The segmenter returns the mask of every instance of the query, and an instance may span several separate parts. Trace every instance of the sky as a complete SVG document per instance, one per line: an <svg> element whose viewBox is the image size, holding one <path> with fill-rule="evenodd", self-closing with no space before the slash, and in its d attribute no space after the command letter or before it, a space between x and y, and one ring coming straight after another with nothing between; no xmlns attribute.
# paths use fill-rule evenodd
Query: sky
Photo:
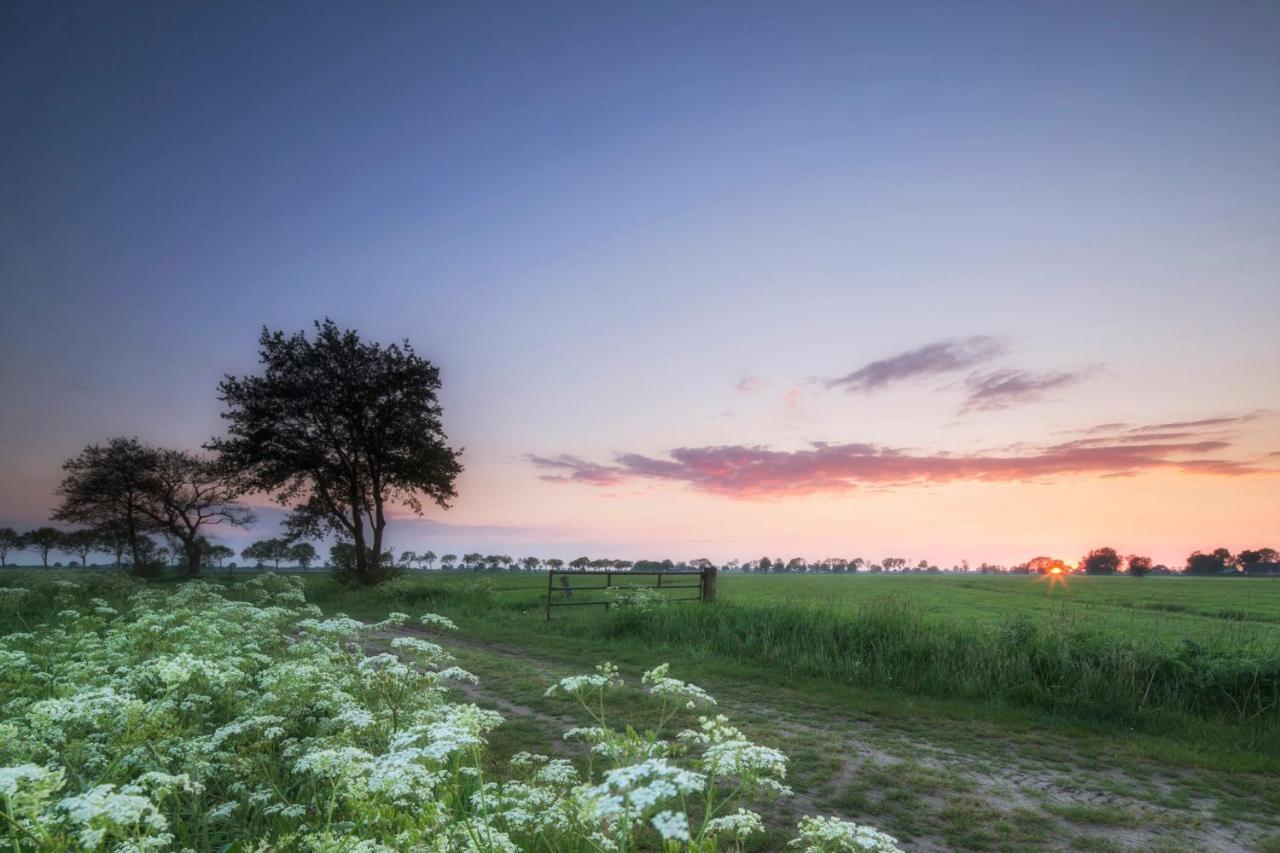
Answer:
<svg viewBox="0 0 1280 853"><path fill-rule="evenodd" d="M387 537L398 549L622 558L899 557L936 563L1020 562L1041 554L1072 560L1103 544L1178 565L1193 548L1280 546L1280 11L1276 2L447 4L443 3L188 3L11 2L0 5L0 389L0 522L30 527L48 519L62 462L89 443L124 434L166 446L198 448L221 428L215 390L221 375L253 371L259 328L303 329L324 315L379 341L406 338L442 369L445 428L465 464L454 506L394 520ZM280 513L265 509L257 530L218 532L231 545L273 533Z"/></svg>

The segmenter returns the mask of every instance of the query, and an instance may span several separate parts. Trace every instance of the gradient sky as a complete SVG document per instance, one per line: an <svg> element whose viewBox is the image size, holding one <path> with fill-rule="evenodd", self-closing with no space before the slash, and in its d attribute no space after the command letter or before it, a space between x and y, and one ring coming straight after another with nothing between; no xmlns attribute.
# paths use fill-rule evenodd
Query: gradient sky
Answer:
<svg viewBox="0 0 1280 853"><path fill-rule="evenodd" d="M466 451L456 507L390 528L395 546L571 557L850 557L1017 562L1042 553L1071 559L1099 544L1179 563L1192 548L1280 545L1280 14L1276 2L507 4L165 2L0 5L0 388L0 519L27 526L47 518L61 461L92 441L123 433L170 446L197 447L218 429L217 378L253 369L258 327L302 328L325 314L376 339L406 337L442 368L447 432Z"/></svg>

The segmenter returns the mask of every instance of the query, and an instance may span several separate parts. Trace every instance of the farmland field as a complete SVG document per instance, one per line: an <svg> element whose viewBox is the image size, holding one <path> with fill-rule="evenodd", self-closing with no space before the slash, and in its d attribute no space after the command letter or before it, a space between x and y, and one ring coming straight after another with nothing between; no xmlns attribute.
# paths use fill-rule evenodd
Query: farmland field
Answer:
<svg viewBox="0 0 1280 853"><path fill-rule="evenodd" d="M852 611L865 606L904 605L920 615L978 624L999 624L1017 616L1070 623L1115 633L1177 642L1183 639L1249 646L1280 655L1280 584L1265 578L1150 577L1146 578L1072 576L1050 587L1045 578L1011 575L875 575L720 574L719 597L724 601L747 605L793 605L836 611ZM482 577L489 580L506 605L539 606L546 596L545 576L516 573L414 573L401 583L433 587L465 586ZM653 584L653 578L614 575L614 584ZM602 579L587 574L582 584L604 585ZM328 582L316 578L318 588Z"/></svg>
<svg viewBox="0 0 1280 853"><path fill-rule="evenodd" d="M372 625L362 640L367 655L389 652L402 656L428 635L420 625L385 620L393 613L439 612L459 625L446 637L431 635L480 683L456 685L459 697L503 716L503 724L487 733L486 773L507 773L506 757L528 750L581 763L583 749L562 735L579 722L561 699L545 695L547 686L612 660L626 684L615 699L622 718L642 726L658 713L640 683L643 671L669 661L672 674L709 690L723 712L754 742L779 747L789 758L787 779L795 794L760 806L766 828L745 849L781 850L804 814L832 815L888 830L908 849L1280 850L1280 715L1276 703L1280 585L1267 580L1170 578L1071 578L1065 591L1029 577L879 576L722 576L719 603L563 608L545 620L545 576L514 573L412 573L373 589L350 589L318 574L293 580L331 618L345 613ZM150 620L162 620L168 608L210 608L217 620L190 631L193 653L209 655L227 631L216 624L246 618L180 583L151 584L179 598L147 598ZM168 821L206 843L229 839L229 826L171 814ZM0 586L20 583L43 588L53 573L0 573ZM44 630L11 607L0 630ZM313 782L283 776L276 784L293 796L311 796ZM42 601L28 609L41 618L65 620L57 603ZM280 832L278 818L254 817L255 833ZM268 626L255 624L256 644L275 643ZM156 646L171 655L184 638L176 635ZM292 699L281 694L272 713L286 715ZM223 801L235 797L235 785L216 789ZM579 589L574 601L603 596ZM602 582L585 576L579 588Z"/></svg>
<svg viewBox="0 0 1280 853"><path fill-rule="evenodd" d="M493 707L515 709L521 726L550 737L557 723L536 685L593 661L612 660L633 673L660 659L752 719L752 731L789 747L807 804L887 829L920 849L1280 849L1280 585L1261 578L1071 577L1065 590L1027 576L865 575L721 575L719 604L674 603L645 614L591 607L561 608L546 622L544 576L513 573L426 573L407 576L370 595L336 588L327 578L310 578L311 595L327 610L377 618L389 607L429 606L460 621L466 665L483 676L484 695ZM604 594L577 591L574 600L601 599ZM584 577L578 586L603 584L600 578Z"/></svg>

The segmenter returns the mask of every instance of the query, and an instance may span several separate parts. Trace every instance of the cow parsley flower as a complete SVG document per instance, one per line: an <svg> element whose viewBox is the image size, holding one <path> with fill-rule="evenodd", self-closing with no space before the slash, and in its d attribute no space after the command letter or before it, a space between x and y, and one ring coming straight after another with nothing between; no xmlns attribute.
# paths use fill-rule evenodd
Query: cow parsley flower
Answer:
<svg viewBox="0 0 1280 853"><path fill-rule="evenodd" d="M570 695L579 695L586 692L621 686L623 682L619 676L617 667L607 662L598 666L596 673L563 678L544 692L544 696L549 697L553 696L558 692Z"/></svg>
<svg viewBox="0 0 1280 853"><path fill-rule="evenodd" d="M683 702L687 708L692 709L700 705L715 705L717 701L704 690L696 685L667 676L669 665L665 663L643 674L642 683L650 685L649 692L655 695L674 698L679 702Z"/></svg>
<svg viewBox="0 0 1280 853"><path fill-rule="evenodd" d="M446 617L432 613L426 613L420 617L419 622L426 627L457 631L457 625L451 620Z"/></svg>
<svg viewBox="0 0 1280 853"><path fill-rule="evenodd" d="M676 812L667 810L655 814L650 821L664 841L690 841L689 826L687 816L682 812Z"/></svg>
<svg viewBox="0 0 1280 853"><path fill-rule="evenodd" d="M791 846L801 847L806 853L824 853L828 851L874 851L878 853L901 853L895 838L872 828L834 817L806 816L798 825L799 837L789 842Z"/></svg>
<svg viewBox="0 0 1280 853"><path fill-rule="evenodd" d="M735 813L714 818L706 823L703 827L703 833L709 837L726 836L741 842L753 834L763 832L764 828L763 822L760 816L754 812L744 809L740 809Z"/></svg>

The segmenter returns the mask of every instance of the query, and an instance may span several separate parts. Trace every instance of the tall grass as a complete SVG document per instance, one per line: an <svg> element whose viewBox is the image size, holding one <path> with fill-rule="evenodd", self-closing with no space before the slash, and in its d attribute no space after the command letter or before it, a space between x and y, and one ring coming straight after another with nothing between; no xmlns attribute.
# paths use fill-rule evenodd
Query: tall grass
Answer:
<svg viewBox="0 0 1280 853"><path fill-rule="evenodd" d="M1096 630L1081 622L1013 617L998 625L965 623L918 613L907 602L888 597L837 610L793 605L741 605L725 602L709 607L666 607L649 614L615 612L595 621L600 637L666 644L811 676L830 678L857 685L889 686L920 693L1009 703L1122 721L1143 715L1180 714L1274 724L1280 721L1280 657L1260 657L1246 648L1206 648L1188 640L1172 645Z"/></svg>
<svg viewBox="0 0 1280 853"><path fill-rule="evenodd" d="M493 580L483 577L450 584L393 583L372 591L315 590L326 610L401 609L425 606L468 617L469 623L502 622L505 633L515 626L535 644L544 631L598 643L601 656L618 644L674 651L859 686L888 687L913 693L1043 710L1092 721L1159 723L1189 718L1227 723L1249 729L1270 742L1280 735L1280 654L1274 644L1259 644L1252 632L1232 632L1239 622L1225 622L1221 631L1184 639L1148 624L1118 625L1114 614L1094 614L1087 608L1010 615L1001 620L950 617L923 609L910 597L889 595L829 605L722 601L712 605L669 605L646 613L578 607L544 623L539 591L513 596L499 593Z"/></svg>

